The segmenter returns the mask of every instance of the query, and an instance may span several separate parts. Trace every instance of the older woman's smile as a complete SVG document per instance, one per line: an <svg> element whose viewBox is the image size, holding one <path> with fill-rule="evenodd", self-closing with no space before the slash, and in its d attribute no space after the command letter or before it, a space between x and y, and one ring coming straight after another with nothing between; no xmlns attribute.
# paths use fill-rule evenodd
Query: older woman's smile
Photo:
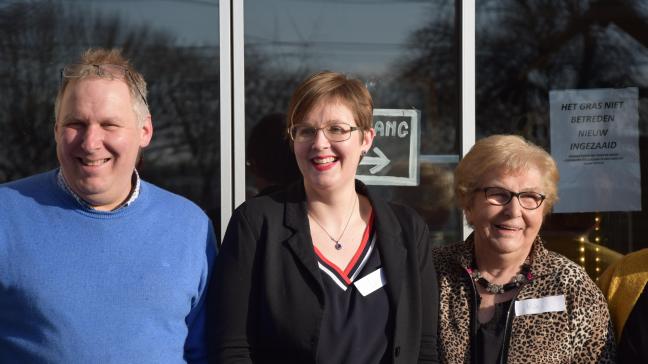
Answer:
<svg viewBox="0 0 648 364"><path fill-rule="evenodd" d="M494 226L498 229L502 230L511 231L519 231L523 229L524 228L512 225L500 224L495 224Z"/></svg>

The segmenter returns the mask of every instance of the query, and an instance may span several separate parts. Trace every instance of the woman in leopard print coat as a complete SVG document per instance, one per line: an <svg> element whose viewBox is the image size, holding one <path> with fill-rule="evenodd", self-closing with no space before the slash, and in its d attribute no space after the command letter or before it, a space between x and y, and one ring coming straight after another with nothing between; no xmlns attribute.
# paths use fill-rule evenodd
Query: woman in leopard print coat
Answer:
<svg viewBox="0 0 648 364"><path fill-rule="evenodd" d="M602 294L583 269L563 256L545 249L538 233L544 217L557 199L558 170L551 156L540 148L517 136L496 135L478 141L455 170L455 192L474 233L464 242L435 249L434 257L440 291L439 350L444 363L614 363L615 353L612 326L606 302Z"/></svg>

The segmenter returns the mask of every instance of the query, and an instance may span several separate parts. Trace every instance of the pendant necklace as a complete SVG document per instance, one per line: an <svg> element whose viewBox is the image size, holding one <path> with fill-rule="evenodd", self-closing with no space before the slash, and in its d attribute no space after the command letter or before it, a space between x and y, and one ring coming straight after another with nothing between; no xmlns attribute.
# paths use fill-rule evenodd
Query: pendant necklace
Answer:
<svg viewBox="0 0 648 364"><path fill-rule="evenodd" d="M340 238L341 239L345 233L349 224L358 200L358 198L356 198L351 209L349 216L343 229L338 238L336 239L331 235L315 217L315 216L311 214L307 208L307 213L325 233L335 244L334 246L336 250L341 250L343 246L340 242ZM356 197L355 195L354 193L354 197Z"/></svg>

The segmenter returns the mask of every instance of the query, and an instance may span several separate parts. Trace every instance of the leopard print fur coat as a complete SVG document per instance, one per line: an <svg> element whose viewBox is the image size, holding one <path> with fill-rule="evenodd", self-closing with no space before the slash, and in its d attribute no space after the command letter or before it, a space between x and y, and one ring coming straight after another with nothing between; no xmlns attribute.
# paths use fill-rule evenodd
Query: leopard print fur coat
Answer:
<svg viewBox="0 0 648 364"><path fill-rule="evenodd" d="M514 301L520 301L545 297L565 295L565 310L561 312L546 312L537 314L515 315L510 324L511 334L507 349L509 355L502 361L509 364L524 363L614 363L616 351L613 335L613 329L606 301L600 290L581 267L559 254L546 250L539 236L534 243L531 254L531 269L534 279L522 287ZM474 285L466 270L472 262L473 240L471 235L465 242L436 248L433 255L437 272L440 291L439 328L439 353L444 363L471 363L471 319L475 308L474 295Z"/></svg>

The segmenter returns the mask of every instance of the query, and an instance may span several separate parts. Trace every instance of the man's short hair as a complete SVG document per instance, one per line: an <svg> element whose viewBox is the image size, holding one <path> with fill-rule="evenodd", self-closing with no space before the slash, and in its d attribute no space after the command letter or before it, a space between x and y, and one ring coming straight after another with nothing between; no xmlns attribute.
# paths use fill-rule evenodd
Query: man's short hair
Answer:
<svg viewBox="0 0 648 364"><path fill-rule="evenodd" d="M61 72L61 80L55 103L55 119L58 119L61 101L67 87L72 80L80 80L85 78L94 77L109 79L113 79L117 78L123 80L129 88L132 100L133 110L141 127L150 113L146 99L147 95L147 86L142 74L137 71L123 55L120 49L90 48L84 52L76 63L65 66Z"/></svg>

